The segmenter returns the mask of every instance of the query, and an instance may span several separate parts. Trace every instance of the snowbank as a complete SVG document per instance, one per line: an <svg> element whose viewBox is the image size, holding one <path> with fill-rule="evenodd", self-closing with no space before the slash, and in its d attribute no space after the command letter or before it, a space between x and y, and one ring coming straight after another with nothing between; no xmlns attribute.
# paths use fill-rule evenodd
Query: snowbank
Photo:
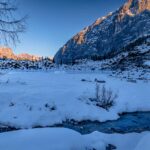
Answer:
<svg viewBox="0 0 150 150"><path fill-rule="evenodd" d="M5 150L89 150L93 149L100 150L105 150L109 143L117 147L117 150L149 150L150 146L149 143L150 133L146 132L141 134L137 134L135 133L122 135L120 134L105 134L97 132L87 135L81 135L78 133L68 129L60 128L44 128L46 129L42 129L22 130L13 132L3 133L0 134L0 149Z"/></svg>

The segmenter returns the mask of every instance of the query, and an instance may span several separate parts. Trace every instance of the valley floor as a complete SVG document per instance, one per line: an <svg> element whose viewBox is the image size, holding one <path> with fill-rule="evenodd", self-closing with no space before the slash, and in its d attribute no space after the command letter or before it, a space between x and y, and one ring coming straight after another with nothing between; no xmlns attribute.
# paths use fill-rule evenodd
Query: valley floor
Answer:
<svg viewBox="0 0 150 150"><path fill-rule="evenodd" d="M150 82L139 80L136 82L129 81L113 77L106 73L86 73L58 71L1 71L0 78L0 123L1 127L6 125L18 128L27 129L40 126L51 126L62 123L62 122L71 120L80 121L88 120L93 121L98 121L102 122L110 120L115 120L119 118L119 114L125 112L146 111L150 111L150 91L149 93ZM88 143L92 145L96 144L96 150L101 150L109 144L117 145L119 150L141 150L140 144L137 148L137 143L141 144L147 140L150 135L150 133L146 132L141 134L135 134L117 135L115 134L109 135L97 132L87 135L82 136L75 132L68 129L60 129L51 128L47 129L37 129L17 131L8 133L0 133L0 149L7 150L19 150L20 148L23 150L22 145L23 141L25 141L26 149L34 149L38 150L36 147L29 148L30 141L39 145L33 144L33 146L37 146L41 150L40 145L45 145L44 150L48 150L50 142L57 142L57 137L61 140L66 137L66 140L62 141L59 145L55 144L56 148L51 147L51 150L62 150L61 145L65 145L64 150L92 150L90 149L85 149L85 145ZM104 85L118 95L114 106L107 110L97 106L92 101L88 100L95 97L95 88L98 80L101 88ZM19 145L15 142L15 138L19 139ZM8 141L11 145L6 145Z"/></svg>
<svg viewBox="0 0 150 150"><path fill-rule="evenodd" d="M7 124L18 127L23 128L30 128L34 126L44 126L57 124L62 123L62 121L70 120L72 119L77 121L88 120L94 121L97 120L102 122L104 121L118 119L118 114L123 112L146 111L150 111L150 91L149 93L150 82L137 81L136 83L128 82L119 78L110 77L106 74L101 73L68 73L63 71L45 72L33 72L13 71L8 72L3 72L0 77L0 115L0 120L1 124ZM108 111L97 106L88 99L90 98L94 98L95 94L95 86L96 84L95 79L100 81L104 81L107 83L100 83L100 85L105 84L107 88L111 88L118 96L116 100L116 104Z"/></svg>

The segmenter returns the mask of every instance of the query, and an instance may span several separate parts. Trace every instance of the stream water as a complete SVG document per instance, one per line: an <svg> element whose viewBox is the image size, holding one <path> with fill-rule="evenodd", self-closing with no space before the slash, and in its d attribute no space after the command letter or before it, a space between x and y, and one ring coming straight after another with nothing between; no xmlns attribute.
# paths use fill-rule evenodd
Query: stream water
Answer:
<svg viewBox="0 0 150 150"><path fill-rule="evenodd" d="M126 113L119 116L121 117L117 120L113 121L102 122L94 121L95 122L90 121L86 121L70 123L67 122L63 123L63 127L72 129L76 131L81 133L82 134L87 134L91 133L95 131L97 131L105 133L120 133L124 134L126 133L137 132L150 131L150 112L137 112L133 113Z"/></svg>
<svg viewBox="0 0 150 150"><path fill-rule="evenodd" d="M126 133L137 132L139 133L145 131L150 131L150 112L136 112L132 113L126 113L122 114L118 120L104 122L92 121L81 121L83 122L69 121L63 122L63 124L57 125L52 127L62 127L71 129L76 131L82 134L87 134L97 131L105 133L120 133L124 134ZM17 130L21 130L22 129L17 129L14 127L5 126L0 124L0 133L5 132ZM33 127L36 128L45 128L43 127Z"/></svg>

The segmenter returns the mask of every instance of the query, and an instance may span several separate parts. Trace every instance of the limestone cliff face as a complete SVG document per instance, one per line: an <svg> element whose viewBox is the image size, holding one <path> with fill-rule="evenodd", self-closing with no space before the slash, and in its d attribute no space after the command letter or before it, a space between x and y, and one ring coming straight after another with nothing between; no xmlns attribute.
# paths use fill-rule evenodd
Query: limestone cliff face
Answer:
<svg viewBox="0 0 150 150"><path fill-rule="evenodd" d="M17 60L28 60L33 61L41 59L40 58L40 57L33 55L32 55L25 53L17 55L14 54L12 49L10 48L4 47L0 47L0 58L12 59Z"/></svg>
<svg viewBox="0 0 150 150"><path fill-rule="evenodd" d="M13 52L12 49L4 47L1 47L0 50L0 58L5 58L12 59L16 59L16 57Z"/></svg>
<svg viewBox="0 0 150 150"><path fill-rule="evenodd" d="M104 17L97 19L96 22L91 25L87 27L81 31L71 39L61 48L59 50L56 54L53 60L57 63L69 63L75 60L85 58L90 58L94 56L102 57L105 56L109 55L110 52L119 52L120 50L131 42L134 41L140 37L147 35L150 35L150 0L128 0L122 7L113 13L111 13Z"/></svg>
<svg viewBox="0 0 150 150"><path fill-rule="evenodd" d="M38 60L41 58L39 57L34 55L26 54L28 53L24 53L17 55L17 58L20 60L29 60L33 61Z"/></svg>

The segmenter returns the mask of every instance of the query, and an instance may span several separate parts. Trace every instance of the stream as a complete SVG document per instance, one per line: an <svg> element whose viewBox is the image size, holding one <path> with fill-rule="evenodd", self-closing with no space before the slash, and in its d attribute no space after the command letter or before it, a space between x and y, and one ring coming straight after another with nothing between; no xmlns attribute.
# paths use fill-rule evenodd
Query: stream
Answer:
<svg viewBox="0 0 150 150"><path fill-rule="evenodd" d="M72 129L82 134L87 134L91 133L95 131L97 131L105 133L120 133L122 134L135 132L139 133L145 131L150 131L150 112L135 112L133 113L126 113L122 114L118 120L103 122L93 121L95 122L89 121L75 122L69 123L65 122L63 125L63 127Z"/></svg>
<svg viewBox="0 0 150 150"><path fill-rule="evenodd" d="M49 127L62 127L71 129L76 131L82 134L87 134L97 131L104 133L120 133L122 134L136 132L138 133L146 131L150 131L150 112L136 112L132 113L127 113L121 114L119 119L117 120L109 121L105 122L91 121L84 121L80 122L72 121L66 121L61 124L53 126L46 126ZM5 132L18 130L22 130L21 129L17 129L14 127L10 127L5 125L0 124L0 133ZM33 128L43 128L45 127L41 127L38 126Z"/></svg>

